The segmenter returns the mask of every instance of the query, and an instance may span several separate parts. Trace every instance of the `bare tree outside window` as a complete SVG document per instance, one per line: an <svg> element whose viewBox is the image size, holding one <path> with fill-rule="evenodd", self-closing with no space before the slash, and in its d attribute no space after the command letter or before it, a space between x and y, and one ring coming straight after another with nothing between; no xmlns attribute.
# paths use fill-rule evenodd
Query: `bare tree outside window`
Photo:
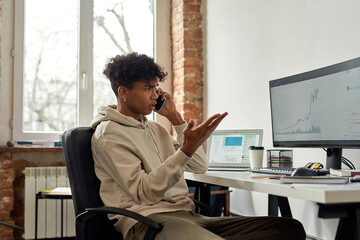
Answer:
<svg viewBox="0 0 360 240"><path fill-rule="evenodd" d="M110 83L102 73L106 63L109 58L118 55L126 54L134 51L153 56L153 40L154 22L153 18L154 0L115 0L106 2L99 0L95 0L94 5L94 91L94 116L98 107L102 105L116 104L116 100L115 95L110 87Z"/></svg>
<svg viewBox="0 0 360 240"><path fill-rule="evenodd" d="M65 3L59 1L57 6L56 1L36 0L31 1L26 1L25 10L25 20L26 24L24 33L25 37L23 96L23 102L24 106L23 113L23 131L61 131L76 124L76 107L77 39L77 25L73 23L77 21L77 4L70 0L65 0ZM41 11L42 8L47 9L47 11Z"/></svg>

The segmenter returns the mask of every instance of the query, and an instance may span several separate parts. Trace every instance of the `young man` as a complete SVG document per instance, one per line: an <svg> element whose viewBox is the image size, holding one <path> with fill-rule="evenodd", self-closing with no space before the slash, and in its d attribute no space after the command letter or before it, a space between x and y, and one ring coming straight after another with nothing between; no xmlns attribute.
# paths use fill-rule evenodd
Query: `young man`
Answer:
<svg viewBox="0 0 360 240"><path fill-rule="evenodd" d="M170 94L162 91L157 85L167 76L156 63L149 57L134 53L123 56L112 57L103 72L109 79L117 98L117 106L112 107L106 106L99 108L99 114L94 119L91 125L96 130L92 138L92 148L96 175L101 180L100 194L105 206L119 207L134 211L155 220L165 227L156 235L156 239L245 239L306 239L302 224L293 219L268 217L248 217L214 218L205 217L195 213L193 202L187 197L188 189L183 175L185 170L201 174L208 170L202 145L228 113L216 114L195 128L193 119L186 123L177 110ZM115 224L116 229L121 232L126 239L142 239L147 228L142 224L123 216L114 215L109 218L118 220ZM147 120L145 116L154 111L156 102L159 95L166 100L159 113L170 121L177 135L175 139L159 124Z"/></svg>

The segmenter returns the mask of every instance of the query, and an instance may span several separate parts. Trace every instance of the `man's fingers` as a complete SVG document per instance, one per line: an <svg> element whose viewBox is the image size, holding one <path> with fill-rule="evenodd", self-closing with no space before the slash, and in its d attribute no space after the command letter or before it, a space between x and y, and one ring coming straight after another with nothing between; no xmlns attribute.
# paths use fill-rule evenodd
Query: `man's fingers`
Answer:
<svg viewBox="0 0 360 240"><path fill-rule="evenodd" d="M216 114L211 117L203 123L203 126L208 128L212 128L214 127L216 128L220 123L220 122L229 114L226 112L222 114Z"/></svg>
<svg viewBox="0 0 360 240"><path fill-rule="evenodd" d="M216 114L210 117L204 122L202 124L206 126L206 125L210 125L210 123L220 116L222 116L220 114Z"/></svg>
<svg viewBox="0 0 360 240"><path fill-rule="evenodd" d="M226 112L222 114L216 114L212 116L204 122L196 127L195 126L194 128L195 124L194 120L190 119L188 122L188 126L186 128L183 132L183 143L181 148L183 152L189 156L191 156L196 149L207 139L216 128L222 120L222 119L228 115L228 113Z"/></svg>
<svg viewBox="0 0 360 240"><path fill-rule="evenodd" d="M168 100L170 98L170 94L164 91L163 91L160 87L156 90L158 95L161 95L161 100L164 100L165 96Z"/></svg>
<svg viewBox="0 0 360 240"><path fill-rule="evenodd" d="M227 112L219 116L214 120L207 126L206 127L207 135L210 136L221 122L228 114Z"/></svg>
<svg viewBox="0 0 360 240"><path fill-rule="evenodd" d="M196 122L192 119L190 119L188 123L188 127L191 129L194 127L195 123Z"/></svg>
<svg viewBox="0 0 360 240"><path fill-rule="evenodd" d="M188 120L188 124L186 128L183 132L184 134L188 134L194 126L195 124L193 119L189 119L191 120Z"/></svg>
<svg viewBox="0 0 360 240"><path fill-rule="evenodd" d="M166 92L162 92L162 101L164 97L165 98L166 97L169 101L171 99L171 95L170 94Z"/></svg>
<svg viewBox="0 0 360 240"><path fill-rule="evenodd" d="M222 114L212 121L209 125L211 127L215 126L215 129L220 123L228 114L227 112L226 112Z"/></svg>
<svg viewBox="0 0 360 240"><path fill-rule="evenodd" d="M207 120L193 129L193 128L195 124L194 120L190 119L188 122L188 126L187 127L183 132L185 135L190 134L191 131L196 129L200 131L201 132L203 132L204 136L209 136L216 128L220 123L228 114L226 111L225 113L221 114L216 114L207 119Z"/></svg>

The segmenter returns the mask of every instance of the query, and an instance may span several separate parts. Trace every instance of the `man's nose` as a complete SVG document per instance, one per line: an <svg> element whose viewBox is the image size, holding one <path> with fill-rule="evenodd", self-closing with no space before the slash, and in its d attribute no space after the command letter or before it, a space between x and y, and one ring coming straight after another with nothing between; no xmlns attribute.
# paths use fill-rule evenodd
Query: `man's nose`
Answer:
<svg viewBox="0 0 360 240"><path fill-rule="evenodd" d="M159 96L158 91L155 89L153 89L152 93L152 97L153 99L157 99Z"/></svg>

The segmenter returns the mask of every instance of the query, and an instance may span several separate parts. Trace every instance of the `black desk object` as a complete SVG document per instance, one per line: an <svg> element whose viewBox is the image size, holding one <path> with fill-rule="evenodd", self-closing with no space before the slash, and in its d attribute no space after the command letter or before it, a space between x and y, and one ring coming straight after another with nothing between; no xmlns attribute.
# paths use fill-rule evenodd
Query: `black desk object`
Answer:
<svg viewBox="0 0 360 240"><path fill-rule="evenodd" d="M57 193L53 193L43 192L41 191L36 194L35 211L35 240L37 240L38 221L38 200L41 199L48 199L61 200L61 238L59 239L64 239L63 234L63 200L72 199L72 195L67 193L61 194Z"/></svg>

